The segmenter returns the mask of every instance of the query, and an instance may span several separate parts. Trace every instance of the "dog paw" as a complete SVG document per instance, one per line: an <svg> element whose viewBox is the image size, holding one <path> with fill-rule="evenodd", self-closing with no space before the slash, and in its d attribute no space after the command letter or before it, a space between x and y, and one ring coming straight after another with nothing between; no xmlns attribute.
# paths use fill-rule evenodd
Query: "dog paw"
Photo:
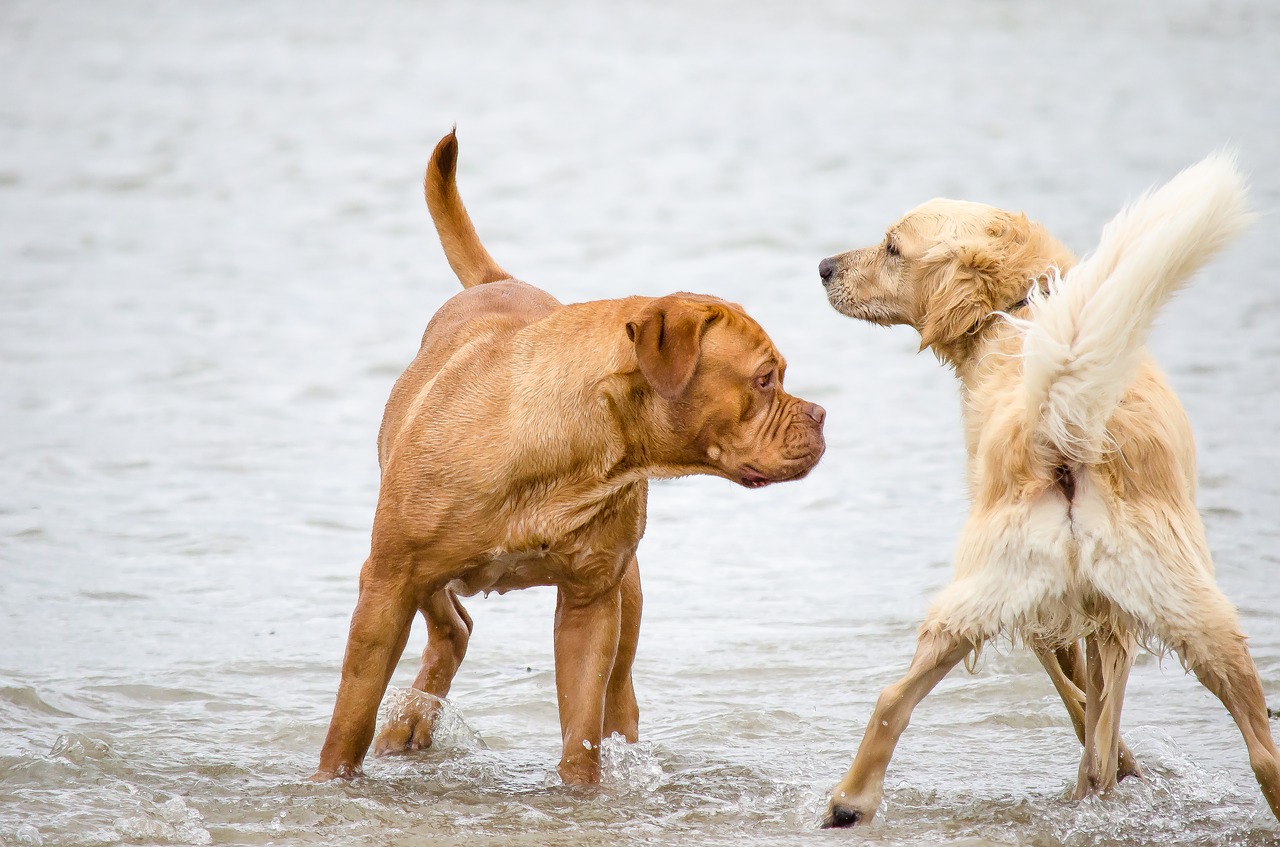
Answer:
<svg viewBox="0 0 1280 847"><path fill-rule="evenodd" d="M432 736L436 721L443 707L442 700L420 692L410 692L409 695L390 705L385 723L374 744L374 755L380 757L427 749L432 746Z"/></svg>
<svg viewBox="0 0 1280 847"><path fill-rule="evenodd" d="M319 769L307 779L311 782L327 782L335 779L348 781L365 776L360 766L347 763L339 764L334 770Z"/></svg>
<svg viewBox="0 0 1280 847"><path fill-rule="evenodd" d="M1126 756L1127 751L1122 751L1119 760L1117 771L1117 783L1131 777L1141 780L1146 778L1145 771L1131 753Z"/></svg>
<svg viewBox="0 0 1280 847"><path fill-rule="evenodd" d="M601 769L598 761L582 760L562 760L558 767L558 772L562 782L567 786L585 786L598 785L601 780Z"/></svg>
<svg viewBox="0 0 1280 847"><path fill-rule="evenodd" d="M852 806L833 802L829 807L827 813L822 820L821 827L825 829L836 828L850 828L869 822L872 815Z"/></svg>

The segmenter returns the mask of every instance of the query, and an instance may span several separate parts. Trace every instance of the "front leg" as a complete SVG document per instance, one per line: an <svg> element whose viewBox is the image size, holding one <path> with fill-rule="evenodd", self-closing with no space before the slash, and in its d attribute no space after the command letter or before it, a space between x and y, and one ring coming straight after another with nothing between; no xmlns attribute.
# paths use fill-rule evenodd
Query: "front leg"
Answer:
<svg viewBox="0 0 1280 847"><path fill-rule="evenodd" d="M1086 697L1084 747L1074 798L1078 800L1113 788L1117 782L1121 747L1119 728L1125 689L1136 650L1136 643L1132 637L1122 633L1106 632L1086 639Z"/></svg>
<svg viewBox="0 0 1280 847"><path fill-rule="evenodd" d="M433 729L440 712L440 701L448 695L452 682L465 655L473 627L472 620L454 593L447 588L436 591L421 608L428 629L428 642L423 652L421 667L411 687L440 699L413 698L405 702L401 710L390 718L376 738L374 747L376 756L392 755L408 751L425 749L431 746Z"/></svg>
<svg viewBox="0 0 1280 847"><path fill-rule="evenodd" d="M632 668L637 649L642 611L642 592L637 559L633 555L619 588L621 606L619 643L606 695L603 738L618 733L629 743L637 742L639 711L632 679Z"/></svg>
<svg viewBox="0 0 1280 847"><path fill-rule="evenodd" d="M1062 647L1054 648L1042 639L1030 638L1028 643L1043 666L1066 708L1079 741L1083 746L1086 742L1085 727L1086 696L1084 692L1087 675L1084 656L1075 642ZM1117 782L1131 776L1142 777L1143 773L1135 757L1122 740L1118 740L1118 760L1116 778Z"/></svg>
<svg viewBox="0 0 1280 847"><path fill-rule="evenodd" d="M926 629L919 638L915 655L906 675L881 693L849 771L835 790L822 824L824 828L853 826L869 822L874 816L881 800L886 770L899 738L907 726L912 712L921 701L973 647L972 642L942 628L935 632Z"/></svg>
<svg viewBox="0 0 1280 847"><path fill-rule="evenodd" d="M563 746L559 773L565 784L595 784L600 780L600 745L603 729L606 692L618 650L620 631L622 594L617 585L602 593L582 594L562 585L558 591L554 633L555 672Z"/></svg>

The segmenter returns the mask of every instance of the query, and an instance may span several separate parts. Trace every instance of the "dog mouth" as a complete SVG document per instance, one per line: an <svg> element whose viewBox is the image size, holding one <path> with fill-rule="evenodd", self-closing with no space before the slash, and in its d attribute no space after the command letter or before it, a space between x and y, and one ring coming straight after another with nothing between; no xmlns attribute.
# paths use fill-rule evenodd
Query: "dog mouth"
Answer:
<svg viewBox="0 0 1280 847"><path fill-rule="evenodd" d="M880 293L866 290L868 282L864 276L848 273L838 278L824 279L823 283L828 302L837 311L849 317L884 326L892 325L901 322L900 310L897 305Z"/></svg>
<svg viewBox="0 0 1280 847"><path fill-rule="evenodd" d="M825 453L826 444L821 431L825 411L812 404L807 404L810 409L808 415L801 415L789 425L785 433L784 443L778 446L776 461L765 460L763 468L751 461L743 462L734 469L724 468L719 474L747 488L755 489L778 483L794 481L803 478L814 468Z"/></svg>
<svg viewBox="0 0 1280 847"><path fill-rule="evenodd" d="M772 484L794 481L804 477L816 464L816 460L811 463L806 463L798 468L772 475L766 474L750 466L746 466L739 471L736 481L745 488L752 489L762 488Z"/></svg>
<svg viewBox="0 0 1280 847"><path fill-rule="evenodd" d="M895 309L880 299L860 299L842 292L841 294L829 296L829 301L833 308L846 316L882 326L890 326L898 322L898 316Z"/></svg>

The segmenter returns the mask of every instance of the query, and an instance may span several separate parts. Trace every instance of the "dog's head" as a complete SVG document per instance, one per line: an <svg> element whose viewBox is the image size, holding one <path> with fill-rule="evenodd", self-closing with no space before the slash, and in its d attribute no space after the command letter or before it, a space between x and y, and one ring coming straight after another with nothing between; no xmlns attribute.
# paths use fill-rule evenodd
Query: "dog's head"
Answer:
<svg viewBox="0 0 1280 847"><path fill-rule="evenodd" d="M1055 266L1064 272L1075 259L1040 226L1020 215L977 203L937 199L918 206L889 228L881 243L821 260L819 272L831 306L844 314L881 325L907 324L920 331L922 349L926 347L954 363L965 346L964 341L975 336L995 313L1005 311L1024 300L1035 279Z"/></svg>
<svg viewBox="0 0 1280 847"><path fill-rule="evenodd" d="M788 394L783 387L786 363L762 328L739 306L709 296L674 294L651 301L625 326L634 351L642 398L651 419L646 439L656 464L669 474L706 473L726 478L750 488L803 477L816 464L826 448L821 429L826 412L819 406Z"/></svg>

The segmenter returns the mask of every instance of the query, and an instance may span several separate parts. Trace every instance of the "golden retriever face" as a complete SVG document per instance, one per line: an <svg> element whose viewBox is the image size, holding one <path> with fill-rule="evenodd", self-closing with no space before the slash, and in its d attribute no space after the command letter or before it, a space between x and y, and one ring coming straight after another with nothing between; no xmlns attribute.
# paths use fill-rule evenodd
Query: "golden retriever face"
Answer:
<svg viewBox="0 0 1280 847"><path fill-rule="evenodd" d="M822 407L789 394L783 388L786 362L761 327L738 306L715 298L681 294L655 300L644 318L628 326L642 373L655 391L662 418L678 445L673 463L688 471L718 475L750 488L804 477L816 464L826 449L822 429L825 413Z"/></svg>
<svg viewBox="0 0 1280 847"><path fill-rule="evenodd" d="M971 202L936 199L917 207L889 228L882 243L824 259L818 267L830 304L843 314L881 325L909 324L920 332L923 347L931 347L944 358L957 342L981 329L990 315L1007 309L1023 300L1036 278L1055 264L1063 270L1073 259L1039 226L1022 215Z"/></svg>

